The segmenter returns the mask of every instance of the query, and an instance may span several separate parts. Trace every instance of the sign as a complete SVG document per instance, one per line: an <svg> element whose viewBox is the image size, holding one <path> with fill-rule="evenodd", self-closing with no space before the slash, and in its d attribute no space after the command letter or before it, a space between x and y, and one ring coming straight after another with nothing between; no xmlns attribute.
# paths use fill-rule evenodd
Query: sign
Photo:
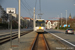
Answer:
<svg viewBox="0 0 75 50"><path fill-rule="evenodd" d="M60 26L61 28L61 25Z"/></svg>
<svg viewBox="0 0 75 50"><path fill-rule="evenodd" d="M70 27L70 25L67 26Z"/></svg>
<svg viewBox="0 0 75 50"><path fill-rule="evenodd" d="M67 27L67 24L64 24L63 27Z"/></svg>
<svg viewBox="0 0 75 50"><path fill-rule="evenodd" d="M7 8L6 10L7 14L12 14L16 13L16 12L15 8Z"/></svg>

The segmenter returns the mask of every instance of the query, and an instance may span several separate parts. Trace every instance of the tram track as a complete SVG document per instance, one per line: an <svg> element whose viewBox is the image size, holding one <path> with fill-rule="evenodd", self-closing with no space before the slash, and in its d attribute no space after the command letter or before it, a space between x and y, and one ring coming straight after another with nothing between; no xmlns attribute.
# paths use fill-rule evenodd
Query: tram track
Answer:
<svg viewBox="0 0 75 50"><path fill-rule="evenodd" d="M10 38L11 36L10 34L2 35L0 38L0 45L4 44L2 43L6 43L6 42L11 40L12 39L13 40L14 39L18 37L18 33L12 33L12 37L12 38ZM21 32L20 36L22 36L32 31L25 31L27 32L24 31L22 32Z"/></svg>
<svg viewBox="0 0 75 50"><path fill-rule="evenodd" d="M47 33L41 33L39 34L38 32L36 37L35 37L30 49L31 50L75 50L75 47L72 46L66 43L60 39L58 39L58 38L54 36L49 33L45 32Z"/></svg>
<svg viewBox="0 0 75 50"><path fill-rule="evenodd" d="M37 33L37 36L31 48L31 50L50 50L50 49L46 40L43 33Z"/></svg>

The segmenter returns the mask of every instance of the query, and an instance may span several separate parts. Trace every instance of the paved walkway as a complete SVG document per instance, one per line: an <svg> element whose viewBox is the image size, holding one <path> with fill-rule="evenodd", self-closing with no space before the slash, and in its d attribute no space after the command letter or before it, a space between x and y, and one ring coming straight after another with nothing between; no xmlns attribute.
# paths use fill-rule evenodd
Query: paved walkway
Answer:
<svg viewBox="0 0 75 50"><path fill-rule="evenodd" d="M23 36L21 36L20 41L20 45L18 42L18 38L17 38L13 40L12 41L12 50L29 50L32 42L33 42L34 39L36 35L36 32L33 31ZM10 42L10 41L6 43L5 43L2 45L0 45L0 50L10 50L10 45L11 47Z"/></svg>

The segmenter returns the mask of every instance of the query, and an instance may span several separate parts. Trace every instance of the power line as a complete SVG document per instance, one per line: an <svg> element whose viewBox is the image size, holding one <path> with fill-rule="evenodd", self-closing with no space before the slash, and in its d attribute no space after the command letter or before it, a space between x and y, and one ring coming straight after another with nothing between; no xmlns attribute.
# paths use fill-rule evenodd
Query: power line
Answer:
<svg viewBox="0 0 75 50"><path fill-rule="evenodd" d="M31 17L32 15L26 10L27 14L28 12ZM26 8L23 6L23 3L22 6L25 10Z"/></svg>
<svg viewBox="0 0 75 50"><path fill-rule="evenodd" d="M29 13L30 16L33 16L31 15L30 11L27 6L23 3L23 1L21 0L21 4L22 4L22 6L24 9L27 9L26 11ZM17 0L18 1L18 0ZM27 10L28 10L28 11Z"/></svg>
<svg viewBox="0 0 75 50"><path fill-rule="evenodd" d="M24 0L25 2L25 6L26 5L33 10L34 9L30 7L30 6L26 1L27 0Z"/></svg>
<svg viewBox="0 0 75 50"><path fill-rule="evenodd" d="M41 14L42 16L41 9L41 0L39 0L39 8L40 14L38 14L40 19L41 19Z"/></svg>
<svg viewBox="0 0 75 50"><path fill-rule="evenodd" d="M31 13L34 12L32 10L34 9L30 7L30 5L25 1L27 0L23 0L26 2L24 3ZM29 10L29 8L30 8L30 9Z"/></svg>
<svg viewBox="0 0 75 50"><path fill-rule="evenodd" d="M39 15L39 18L41 18L41 14L42 16L41 11L41 0L39 0L39 12L41 12L37 15ZM37 0L35 2L35 15L36 13L36 8Z"/></svg>
<svg viewBox="0 0 75 50"><path fill-rule="evenodd" d="M24 4L22 0L21 1L23 6L28 10L30 15L31 15L30 10L31 9L27 9L29 8Z"/></svg>

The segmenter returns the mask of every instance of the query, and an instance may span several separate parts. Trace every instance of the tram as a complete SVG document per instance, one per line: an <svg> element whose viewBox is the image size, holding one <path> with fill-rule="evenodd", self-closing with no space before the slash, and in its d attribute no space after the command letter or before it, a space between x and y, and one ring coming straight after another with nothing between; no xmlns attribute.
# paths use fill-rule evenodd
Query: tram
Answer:
<svg viewBox="0 0 75 50"><path fill-rule="evenodd" d="M45 30L45 20L43 19L36 19L35 22L35 31L38 32L44 32Z"/></svg>

